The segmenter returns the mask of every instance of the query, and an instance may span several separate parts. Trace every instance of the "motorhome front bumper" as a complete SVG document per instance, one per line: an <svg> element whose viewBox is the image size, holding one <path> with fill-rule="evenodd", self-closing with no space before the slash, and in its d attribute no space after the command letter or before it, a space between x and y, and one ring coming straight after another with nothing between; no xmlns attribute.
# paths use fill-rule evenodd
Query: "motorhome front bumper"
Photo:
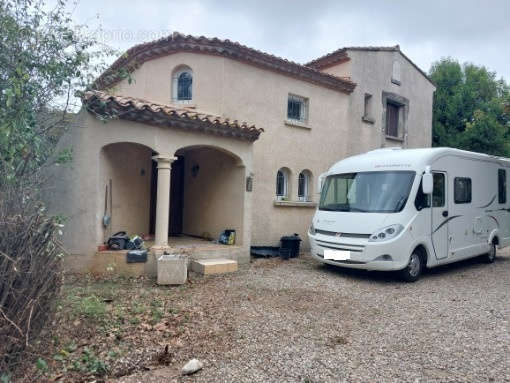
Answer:
<svg viewBox="0 0 510 383"><path fill-rule="evenodd" d="M321 262L333 265L359 269L388 271L395 270L402 270L407 264L409 255L406 251L402 251L403 243L407 239L399 237L397 242L394 240L386 242L369 242L367 238L362 238L346 240L335 240L319 234L314 236L309 234L311 253L313 257ZM349 251L350 255L349 259L343 260L338 260L324 259L324 253L328 250L338 250Z"/></svg>

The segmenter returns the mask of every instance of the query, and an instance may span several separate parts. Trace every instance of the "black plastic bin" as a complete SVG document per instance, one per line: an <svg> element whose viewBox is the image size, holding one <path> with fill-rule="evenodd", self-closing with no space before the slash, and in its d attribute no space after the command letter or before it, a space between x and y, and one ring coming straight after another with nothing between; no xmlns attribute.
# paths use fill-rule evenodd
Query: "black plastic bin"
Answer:
<svg viewBox="0 0 510 383"><path fill-rule="evenodd" d="M292 253L291 249L287 248L280 248L279 251L279 255L282 259L287 260L291 257L291 253Z"/></svg>
<svg viewBox="0 0 510 383"><path fill-rule="evenodd" d="M295 234L291 236L285 236L281 237L281 249L289 249L290 251L290 257L294 258L299 256L300 245L301 239L298 234Z"/></svg>

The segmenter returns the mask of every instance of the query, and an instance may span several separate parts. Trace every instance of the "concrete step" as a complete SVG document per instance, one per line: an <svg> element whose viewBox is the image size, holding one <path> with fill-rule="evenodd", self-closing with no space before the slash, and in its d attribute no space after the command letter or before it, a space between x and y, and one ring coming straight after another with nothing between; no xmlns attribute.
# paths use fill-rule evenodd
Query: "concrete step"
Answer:
<svg viewBox="0 0 510 383"><path fill-rule="evenodd" d="M209 259L191 260L191 267L192 271L205 275L217 274L221 274L234 272L238 270L238 265L237 261L223 258L217 258L213 259Z"/></svg>

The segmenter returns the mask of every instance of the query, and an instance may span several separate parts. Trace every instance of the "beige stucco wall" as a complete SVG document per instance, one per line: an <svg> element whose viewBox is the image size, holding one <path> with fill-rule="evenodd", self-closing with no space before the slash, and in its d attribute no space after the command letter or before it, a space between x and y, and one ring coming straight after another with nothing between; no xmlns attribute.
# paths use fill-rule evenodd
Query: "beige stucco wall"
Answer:
<svg viewBox="0 0 510 383"><path fill-rule="evenodd" d="M357 85L351 97L349 107L349 125L351 129L349 144L349 155L358 154L374 148L385 146L404 146L409 148L426 147L431 146L432 132L432 106L434 87L409 61L398 52L394 51L378 51L348 50L350 61L323 70L333 75L350 76ZM383 110L382 91L393 93L409 99L409 112L407 122L408 135L407 141L403 142L385 139L383 135ZM365 93L372 94L372 117L376 120L373 124L362 121L361 117L364 113L364 101ZM400 86L391 81L394 61L398 61L400 65Z"/></svg>
<svg viewBox="0 0 510 383"><path fill-rule="evenodd" d="M199 148L182 152L184 159L184 184L183 233L196 236L218 238L221 232L226 229L236 229L236 245L241 244L243 239L244 185L244 177L245 169L239 165L235 158L220 151L207 148ZM192 170L193 166L198 166L198 172L194 176Z"/></svg>
<svg viewBox="0 0 510 383"><path fill-rule="evenodd" d="M403 143L387 141L381 133L382 108L381 95L383 91L396 93L410 99L407 147L431 146L432 98L433 87L399 52L382 52L348 51L351 60L325 71L340 76L349 76L358 84L354 92L349 95L233 60L221 57L189 53L179 53L145 62L133 75L134 82L130 84L125 80L114 89L117 93L151 100L162 103L171 103L172 85L171 77L174 70L182 65L189 66L193 72L193 100L191 106L201 111L250 122L266 130L254 144L254 177L253 202L256 207L253 212L251 241L253 245L277 245L280 236L296 232L305 240L303 247L307 247L306 232L314 210L304 203L298 207L285 204L278 206L274 204L276 171L283 166L290 170L289 201L297 201L297 176L304 169L309 169L312 174L311 195L312 201L318 202L316 183L318 176L336 162L348 156L383 146L395 146ZM309 113L307 128L292 126L285 123L288 93L309 98ZM373 94L372 107L376 123L370 124L360 121L363 113L365 92ZM401 86L391 83L393 60L401 62Z"/></svg>
<svg viewBox="0 0 510 383"><path fill-rule="evenodd" d="M143 228L148 226L149 202L146 197L150 189L150 162L146 156L152 152L173 155L182 148L194 146L217 148L235 158L238 180L241 184L238 198L243 201L244 213L242 220L240 241L247 252L249 246L251 214L251 194L244 192L244 176L253 172L252 146L250 142L229 138L147 125L123 120L115 120L105 123L100 121L86 111L81 111L69 132L61 139L60 146L73 148L73 160L70 166L58 168L53 171L52 182L54 186L48 196L50 211L67 217L64 232L64 244L73 260L72 265L74 269L83 270L89 268L94 254L99 244L103 243L105 236L102 220L104 212L104 202L105 186L115 166L118 176L113 178L114 199L113 230L124 229L146 232ZM119 143L135 143L143 146L122 145L130 150L123 150L115 156L108 145ZM231 214L236 218L224 220L239 223L239 209L232 211L224 211L223 216ZM135 222L134 215L128 216L127 209L135 209L140 216L140 222ZM141 175L141 168L145 168L145 175Z"/></svg>
<svg viewBox="0 0 510 383"><path fill-rule="evenodd" d="M306 240L303 247L307 248L306 231L315 209L308 207L274 206L276 173L282 166L291 170L289 200L297 201L297 177L302 170L309 169L314 180L334 163L346 155L349 133L347 119L349 98L346 94L273 72L221 57L189 53L178 53L144 63L133 75L134 82L130 85L126 80L113 89L119 94L148 99L162 103L171 103L171 78L173 70L181 65L188 65L193 71L193 105L198 110L248 122L266 130L254 144L254 172L253 203L256 207L253 212L251 241L253 245L277 245L280 237L285 234L298 233ZM285 125L289 92L309 99L309 123L307 128ZM310 186L312 200L317 202L315 180Z"/></svg>
<svg viewBox="0 0 510 383"><path fill-rule="evenodd" d="M107 185L109 186L111 179L113 193L112 197L113 206L111 226L104 233L104 240L108 239L110 235L119 231L126 231L129 235L138 234L147 234L149 229L150 211L150 194L152 161L151 156L153 151L149 148L138 144L128 143L117 143L104 147L100 152L100 173L99 186L105 191ZM108 197L107 205L111 205ZM107 212L110 214L110 207Z"/></svg>

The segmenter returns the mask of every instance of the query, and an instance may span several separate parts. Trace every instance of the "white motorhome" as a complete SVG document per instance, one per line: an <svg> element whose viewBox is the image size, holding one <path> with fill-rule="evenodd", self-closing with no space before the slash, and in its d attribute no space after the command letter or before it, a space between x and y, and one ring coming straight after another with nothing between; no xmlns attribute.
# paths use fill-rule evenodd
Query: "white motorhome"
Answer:
<svg viewBox="0 0 510 383"><path fill-rule="evenodd" d="M416 281L425 267L433 267L484 254L486 262L494 262L496 249L510 245L510 202L507 179L510 168L510 160L502 158L449 148L406 149L394 148L384 148L345 159L332 166L319 180L320 202L309 231L312 256L324 263L345 267L372 270L399 270L405 280Z"/></svg>

